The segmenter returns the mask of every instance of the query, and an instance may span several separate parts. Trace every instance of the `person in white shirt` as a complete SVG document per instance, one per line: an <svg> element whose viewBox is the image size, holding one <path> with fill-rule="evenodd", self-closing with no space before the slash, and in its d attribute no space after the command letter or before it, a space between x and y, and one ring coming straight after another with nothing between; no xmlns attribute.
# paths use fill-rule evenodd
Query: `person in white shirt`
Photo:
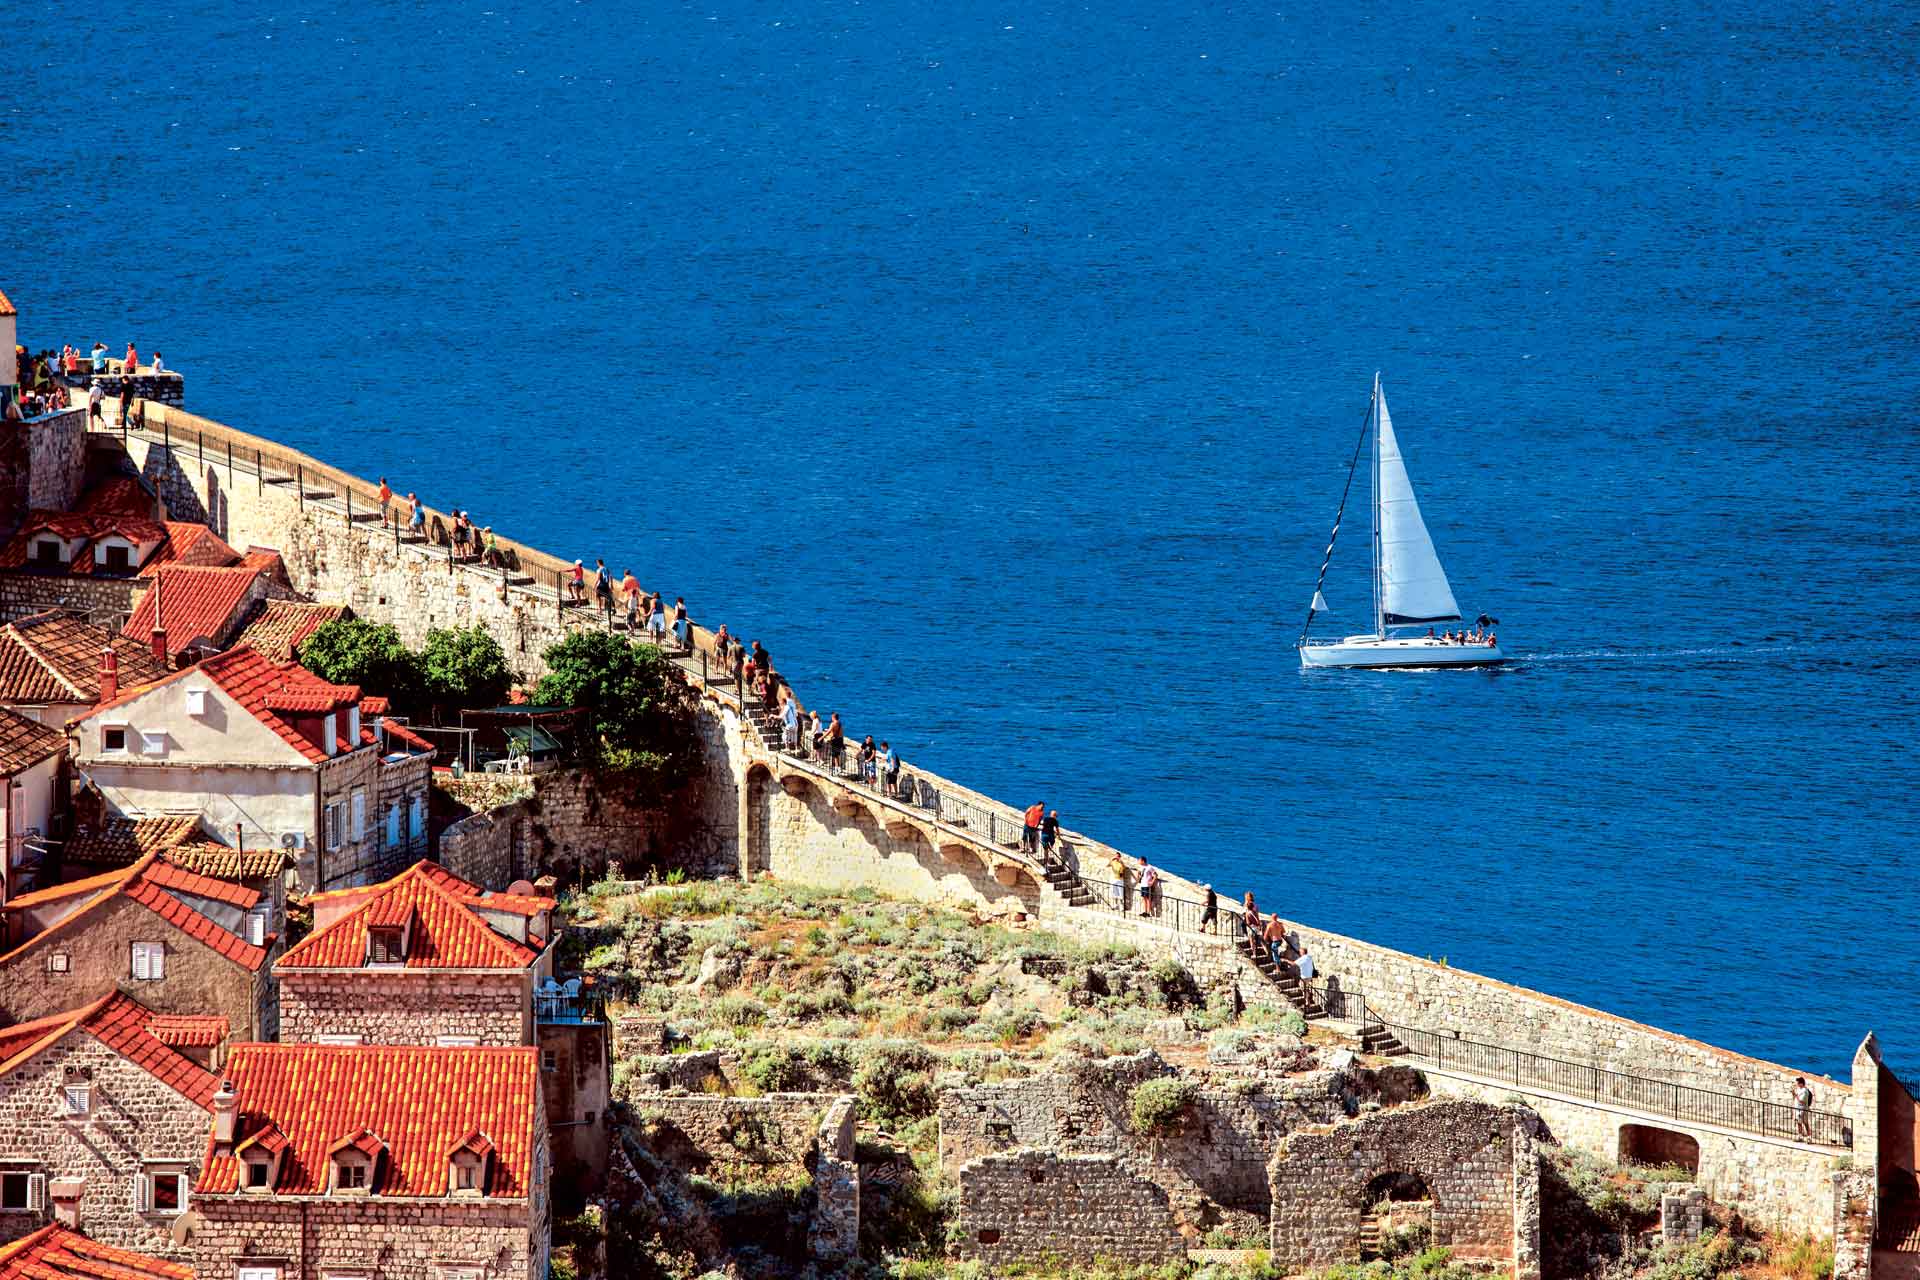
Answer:
<svg viewBox="0 0 1920 1280"><path fill-rule="evenodd" d="M165 368L161 354L157 350L153 353L152 368L152 372L156 374L163 373Z"/></svg>

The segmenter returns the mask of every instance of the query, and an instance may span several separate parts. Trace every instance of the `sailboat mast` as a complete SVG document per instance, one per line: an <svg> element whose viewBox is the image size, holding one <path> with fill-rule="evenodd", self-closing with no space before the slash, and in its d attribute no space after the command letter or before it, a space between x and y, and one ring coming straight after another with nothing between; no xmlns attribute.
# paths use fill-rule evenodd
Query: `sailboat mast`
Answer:
<svg viewBox="0 0 1920 1280"><path fill-rule="evenodd" d="M1372 539L1373 569L1372 578L1375 624L1374 635L1385 638L1381 576L1381 497L1379 417L1380 413L1380 377L1376 371L1372 401L1373 450L1371 475L1372 483Z"/></svg>

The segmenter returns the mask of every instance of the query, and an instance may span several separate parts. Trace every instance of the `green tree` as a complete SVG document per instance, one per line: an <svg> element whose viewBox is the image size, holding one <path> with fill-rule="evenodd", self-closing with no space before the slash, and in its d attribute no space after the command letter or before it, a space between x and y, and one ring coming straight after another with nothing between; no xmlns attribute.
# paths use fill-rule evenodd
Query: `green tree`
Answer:
<svg viewBox="0 0 1920 1280"><path fill-rule="evenodd" d="M543 656L549 668L533 695L539 703L586 709L591 738L582 753L604 770L624 775L636 792L657 799L687 782L699 767L699 750L694 731L694 700L690 689L659 648L630 645L625 639L607 632L582 629L547 649Z"/></svg>
<svg viewBox="0 0 1920 1280"><path fill-rule="evenodd" d="M422 686L418 656L407 649L392 625L339 617L322 625L299 646L296 657L300 664L323 679L340 684L359 685L364 693L389 697L397 710L409 710L418 701Z"/></svg>
<svg viewBox="0 0 1920 1280"><path fill-rule="evenodd" d="M514 679L501 646L485 629L477 626L457 630L437 629L429 631L419 659L425 697L437 708L451 710L492 707L503 702Z"/></svg>

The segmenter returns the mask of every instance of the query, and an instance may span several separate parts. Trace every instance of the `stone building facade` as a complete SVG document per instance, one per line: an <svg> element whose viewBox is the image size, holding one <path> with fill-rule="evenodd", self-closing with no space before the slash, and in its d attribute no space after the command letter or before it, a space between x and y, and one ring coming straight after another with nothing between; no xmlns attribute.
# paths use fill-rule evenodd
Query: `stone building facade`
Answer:
<svg viewBox="0 0 1920 1280"><path fill-rule="evenodd" d="M551 1227L547 1130L533 1049L291 1045L236 1046L225 1076L233 1088L214 1097L213 1139L195 1191L194 1261L197 1275L262 1280L326 1280L349 1274L391 1280L547 1280Z"/></svg>
<svg viewBox="0 0 1920 1280"><path fill-rule="evenodd" d="M20 1239L56 1218L101 1242L183 1261L191 1255L174 1240L174 1230L190 1207L189 1192L204 1154L215 1077L149 1033L155 1014L127 996L114 994L70 1012L6 1028L0 1039L0 1177L26 1180L20 1207L0 1207L0 1241Z"/></svg>
<svg viewBox="0 0 1920 1280"><path fill-rule="evenodd" d="M1537 1280L1539 1275L1540 1161L1535 1142L1536 1118L1522 1109L1464 1102L1437 1102L1377 1113L1320 1130L1300 1130L1288 1136L1270 1166L1272 1205L1270 1241L1274 1261L1288 1269L1306 1269L1362 1259L1362 1225L1380 1205L1403 1197L1430 1200L1431 1242L1451 1248L1456 1257L1508 1267L1518 1280Z"/></svg>

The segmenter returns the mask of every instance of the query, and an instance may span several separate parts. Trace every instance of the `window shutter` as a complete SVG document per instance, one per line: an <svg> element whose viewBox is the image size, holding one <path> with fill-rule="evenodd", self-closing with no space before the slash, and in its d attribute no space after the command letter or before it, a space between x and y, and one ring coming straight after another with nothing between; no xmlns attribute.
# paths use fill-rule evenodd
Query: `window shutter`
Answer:
<svg viewBox="0 0 1920 1280"><path fill-rule="evenodd" d="M150 944L150 968L153 979L165 979L165 954L163 944Z"/></svg>
<svg viewBox="0 0 1920 1280"><path fill-rule="evenodd" d="M141 980L149 978L147 954L143 945L136 943L131 945L131 972L134 979Z"/></svg>
<svg viewBox="0 0 1920 1280"><path fill-rule="evenodd" d="M151 1184L147 1173L138 1173L133 1177L133 1200L135 1211L142 1214L150 1212L152 1204Z"/></svg>
<svg viewBox="0 0 1920 1280"><path fill-rule="evenodd" d="M44 1174L35 1173L28 1176L28 1208L35 1211L44 1210L46 1203L46 1178Z"/></svg>
<svg viewBox="0 0 1920 1280"><path fill-rule="evenodd" d="M364 838L365 832L365 795L363 791L356 790L352 795L352 831L353 837L356 841Z"/></svg>

